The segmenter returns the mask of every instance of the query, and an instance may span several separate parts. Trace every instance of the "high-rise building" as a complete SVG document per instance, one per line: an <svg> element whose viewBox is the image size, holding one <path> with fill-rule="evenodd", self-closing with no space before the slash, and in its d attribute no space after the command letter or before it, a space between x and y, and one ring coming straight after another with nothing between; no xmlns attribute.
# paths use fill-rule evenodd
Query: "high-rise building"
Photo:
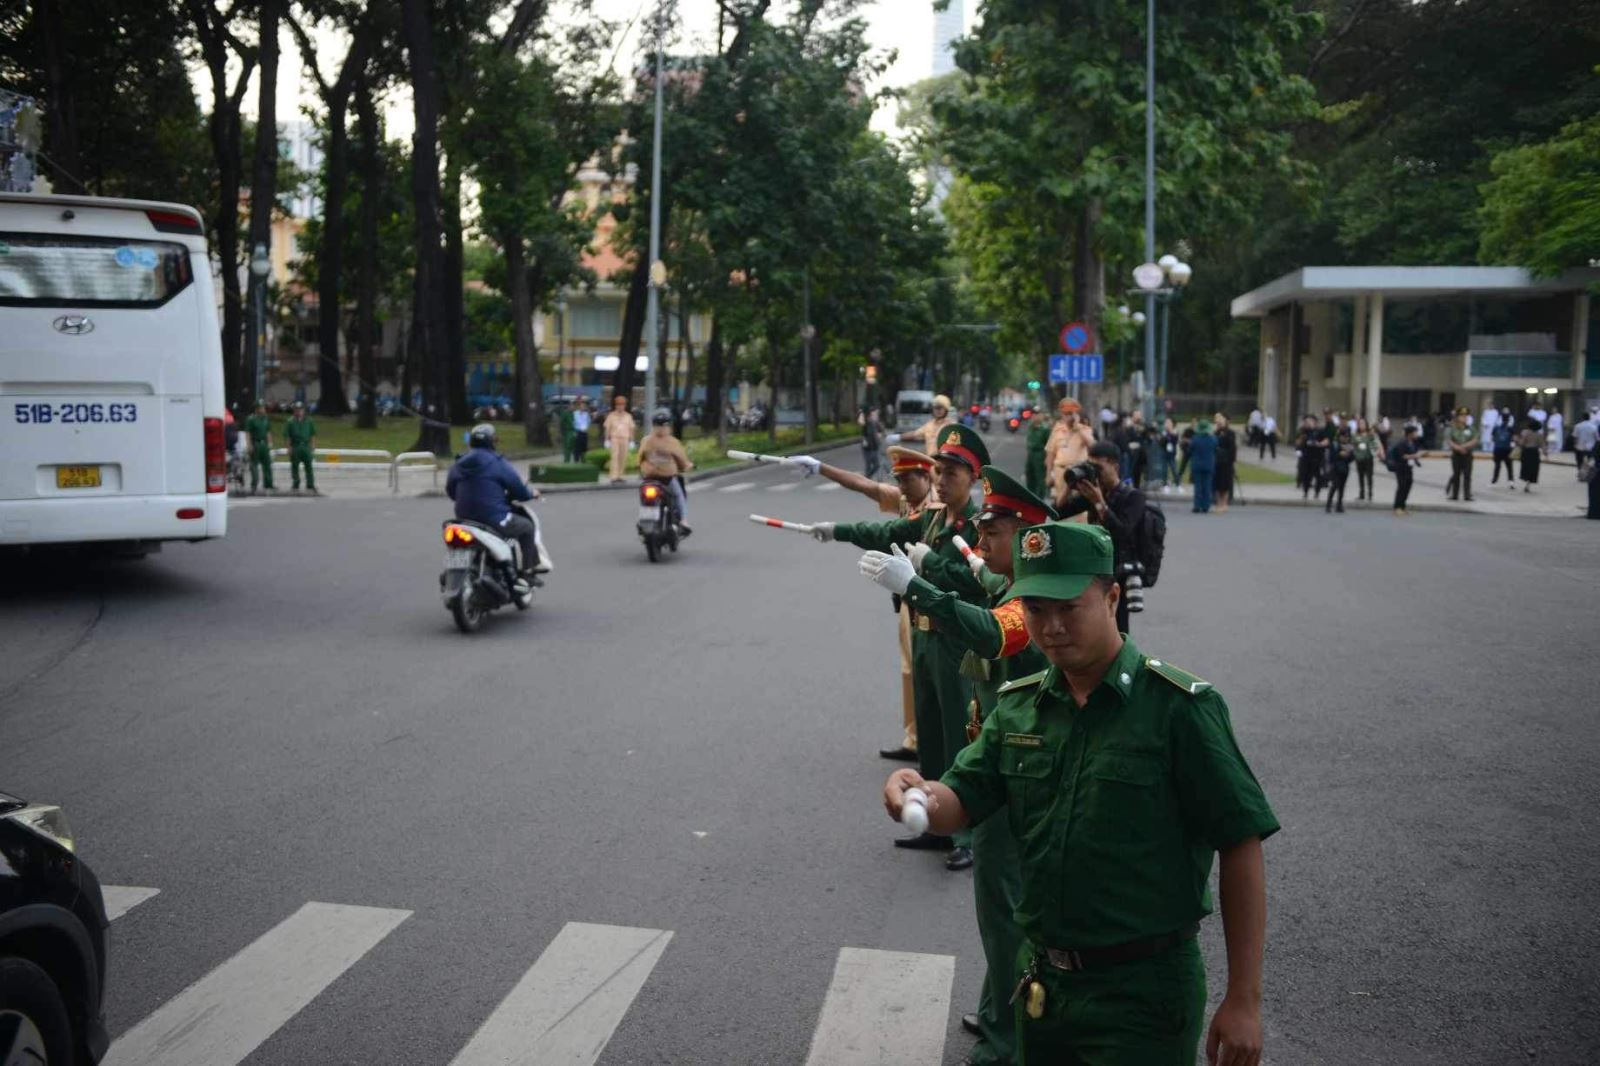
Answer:
<svg viewBox="0 0 1600 1066"><path fill-rule="evenodd" d="M951 72L955 67L951 44L962 35L964 25L963 0L950 0L944 11L935 11L932 45L932 75L936 77Z"/></svg>

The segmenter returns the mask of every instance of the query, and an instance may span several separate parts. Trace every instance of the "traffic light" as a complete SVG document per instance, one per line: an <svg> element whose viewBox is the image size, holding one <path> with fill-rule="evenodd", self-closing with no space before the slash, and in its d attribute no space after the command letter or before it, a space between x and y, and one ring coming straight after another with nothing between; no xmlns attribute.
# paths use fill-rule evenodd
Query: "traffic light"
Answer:
<svg viewBox="0 0 1600 1066"><path fill-rule="evenodd" d="M1030 380L1028 383L1028 388L1033 391L1038 391L1040 388L1040 382L1037 380Z"/></svg>

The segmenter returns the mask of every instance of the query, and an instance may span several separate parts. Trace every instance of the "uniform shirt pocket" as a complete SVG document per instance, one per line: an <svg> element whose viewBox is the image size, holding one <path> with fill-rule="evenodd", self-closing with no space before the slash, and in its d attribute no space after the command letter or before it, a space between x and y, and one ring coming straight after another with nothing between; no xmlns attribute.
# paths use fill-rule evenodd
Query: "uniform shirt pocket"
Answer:
<svg viewBox="0 0 1600 1066"><path fill-rule="evenodd" d="M999 770L1005 780L1008 808L1014 832L1021 836L1047 817L1056 789L1055 774L1057 754L1053 751L1006 745L1001 748Z"/></svg>

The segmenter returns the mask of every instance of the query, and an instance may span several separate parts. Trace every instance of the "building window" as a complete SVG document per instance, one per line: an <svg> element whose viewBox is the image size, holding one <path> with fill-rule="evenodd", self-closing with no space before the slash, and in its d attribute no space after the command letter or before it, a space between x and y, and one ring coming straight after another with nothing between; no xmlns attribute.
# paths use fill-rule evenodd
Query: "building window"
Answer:
<svg viewBox="0 0 1600 1066"><path fill-rule="evenodd" d="M1383 350L1386 354L1427 354L1461 352L1467 350L1470 318L1469 307L1466 301L1420 300L1386 302L1384 307Z"/></svg>
<svg viewBox="0 0 1600 1066"><path fill-rule="evenodd" d="M612 301L579 301L570 303L567 314L568 338L581 338L599 340L618 339L621 335L623 303Z"/></svg>

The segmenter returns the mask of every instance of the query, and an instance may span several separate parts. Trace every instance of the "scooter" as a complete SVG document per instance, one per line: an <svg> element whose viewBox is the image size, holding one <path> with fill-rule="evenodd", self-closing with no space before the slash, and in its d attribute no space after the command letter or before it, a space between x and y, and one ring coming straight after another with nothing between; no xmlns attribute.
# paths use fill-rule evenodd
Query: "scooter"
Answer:
<svg viewBox="0 0 1600 1066"><path fill-rule="evenodd" d="M525 611L533 601L532 587L520 595L515 588L516 577L521 568L521 546L487 525L469 520L450 519L443 522L443 539L446 546L444 568L439 578L441 595L457 626L464 634L478 631L488 613L509 603Z"/></svg>
<svg viewBox="0 0 1600 1066"><path fill-rule="evenodd" d="M683 536L673 518L673 499L669 484L666 480L648 479L641 483L639 490L639 510L637 530L643 540L650 563L659 562L664 549L675 553Z"/></svg>

